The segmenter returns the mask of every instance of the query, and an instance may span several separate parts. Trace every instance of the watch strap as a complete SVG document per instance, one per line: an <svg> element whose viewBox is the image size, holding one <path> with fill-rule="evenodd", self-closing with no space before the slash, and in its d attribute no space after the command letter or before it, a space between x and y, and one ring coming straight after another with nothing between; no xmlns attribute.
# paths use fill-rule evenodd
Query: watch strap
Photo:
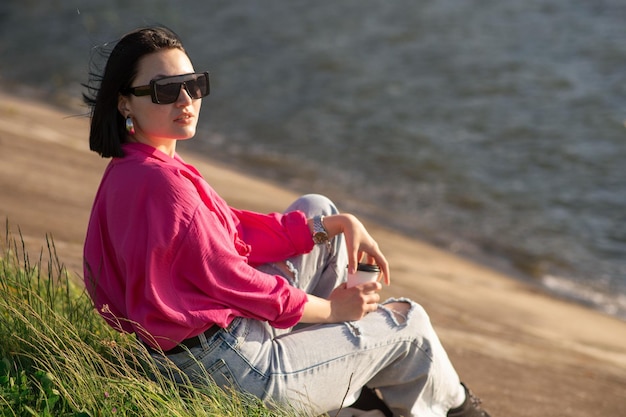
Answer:
<svg viewBox="0 0 626 417"><path fill-rule="evenodd" d="M323 244L329 242L328 233L324 226L323 221L324 215L313 216L313 239L316 244Z"/></svg>

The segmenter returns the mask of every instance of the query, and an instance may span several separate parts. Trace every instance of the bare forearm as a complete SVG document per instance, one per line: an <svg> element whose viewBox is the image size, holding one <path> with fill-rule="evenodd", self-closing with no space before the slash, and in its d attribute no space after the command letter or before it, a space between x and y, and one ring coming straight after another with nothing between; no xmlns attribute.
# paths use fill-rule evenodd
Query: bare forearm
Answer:
<svg viewBox="0 0 626 417"><path fill-rule="evenodd" d="M300 323L332 323L331 316L332 314L330 301L308 294L308 301L305 305L303 314Z"/></svg>

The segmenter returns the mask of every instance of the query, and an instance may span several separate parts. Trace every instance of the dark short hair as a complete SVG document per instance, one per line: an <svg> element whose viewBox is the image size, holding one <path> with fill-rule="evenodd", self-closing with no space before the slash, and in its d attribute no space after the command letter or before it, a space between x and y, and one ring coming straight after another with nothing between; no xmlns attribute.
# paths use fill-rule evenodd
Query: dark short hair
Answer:
<svg viewBox="0 0 626 417"><path fill-rule="evenodd" d="M144 56L161 50L176 49L186 52L178 35L168 28L161 26L153 26L135 30L123 36L108 54L106 44L99 52L104 55L108 55L104 71L101 75L92 59L88 83L83 85L88 89L83 95L84 102L89 106L91 122L89 141L90 149L105 157L123 157L122 143L127 142L127 133L125 129L125 120L118 110L118 99L120 94L130 88L137 74L138 61Z"/></svg>

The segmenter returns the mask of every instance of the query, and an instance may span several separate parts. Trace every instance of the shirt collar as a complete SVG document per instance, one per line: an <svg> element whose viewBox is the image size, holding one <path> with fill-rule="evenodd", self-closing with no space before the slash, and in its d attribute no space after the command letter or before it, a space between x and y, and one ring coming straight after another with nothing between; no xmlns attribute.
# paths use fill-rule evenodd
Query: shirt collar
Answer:
<svg viewBox="0 0 626 417"><path fill-rule="evenodd" d="M122 148L125 154L144 154L156 158L165 162L170 162L173 160L179 160L178 156L179 155L175 154L174 158L171 157L158 149L146 144L135 142L131 142L122 144Z"/></svg>
<svg viewBox="0 0 626 417"><path fill-rule="evenodd" d="M143 155L157 159L165 163L170 164L177 165L181 168L192 171L197 175L202 176L196 168L188 164L176 153L171 157L167 154L149 145L137 142L130 142L122 144L123 150L127 156L132 156Z"/></svg>

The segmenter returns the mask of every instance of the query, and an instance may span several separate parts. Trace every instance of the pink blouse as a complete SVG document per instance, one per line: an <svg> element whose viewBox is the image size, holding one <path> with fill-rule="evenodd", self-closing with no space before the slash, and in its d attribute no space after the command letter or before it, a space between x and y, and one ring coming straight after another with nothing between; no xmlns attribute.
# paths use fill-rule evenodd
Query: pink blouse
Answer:
<svg viewBox="0 0 626 417"><path fill-rule="evenodd" d="M163 350L169 350L181 341L201 333L214 324L225 328L237 316L263 320L278 328L292 327L301 317L307 297L304 292L290 285L284 277L265 274L255 269L255 265L282 260L312 250L313 243L305 215L300 212L262 214L231 208L209 185L195 168L186 164L177 154L173 158L147 145L136 143L123 144L126 157L112 159L105 171L93 205L84 247L84 273L86 287L98 310L117 330L137 333L146 342L155 341Z"/></svg>

